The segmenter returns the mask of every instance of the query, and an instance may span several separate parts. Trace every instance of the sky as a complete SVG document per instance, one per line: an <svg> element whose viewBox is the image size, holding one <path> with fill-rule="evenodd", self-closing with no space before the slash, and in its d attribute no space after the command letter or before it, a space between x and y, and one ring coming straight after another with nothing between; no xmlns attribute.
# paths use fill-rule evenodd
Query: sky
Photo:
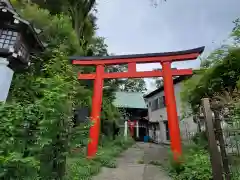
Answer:
<svg viewBox="0 0 240 180"><path fill-rule="evenodd" d="M190 49L202 46L206 47L204 55L206 55L225 42L234 27L233 21L240 16L240 0L168 0L165 2L162 0L98 0L97 3L98 14L97 15L98 19L97 23L99 28L97 32L97 35L105 37L109 52L117 55L128 54L135 54L184 50ZM200 60L187 61L178 63L173 63L172 67L176 67L180 69L185 68L198 68L200 64ZM150 70L154 68L160 68L160 64L142 64L137 66L138 71ZM154 88L152 85L152 81L148 79L147 84L148 89L152 90ZM154 2L158 2L158 6L153 6Z"/></svg>

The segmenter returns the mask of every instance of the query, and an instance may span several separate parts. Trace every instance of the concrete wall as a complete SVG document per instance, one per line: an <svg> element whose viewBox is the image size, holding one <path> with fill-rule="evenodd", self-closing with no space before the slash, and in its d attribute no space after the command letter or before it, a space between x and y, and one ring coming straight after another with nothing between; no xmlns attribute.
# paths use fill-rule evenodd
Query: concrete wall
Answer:
<svg viewBox="0 0 240 180"><path fill-rule="evenodd" d="M0 102L5 102L8 96L9 88L10 88L13 75L14 72L8 67L7 68L8 62L5 58L1 58L0 56Z"/></svg>
<svg viewBox="0 0 240 180"><path fill-rule="evenodd" d="M182 140L186 140L196 132L197 132L197 123L196 125L193 121L193 117L192 116L184 119L180 119L182 116L183 110L182 110L180 93L182 84L180 83L174 85L176 102L177 106L177 111L179 119L179 124L182 138ZM152 111L150 105L149 107L149 102L152 102L153 100L162 96L164 96L164 91L161 92L151 97L146 99L145 100L148 105L148 109L149 121L152 122L159 122L160 130L160 132L158 132L159 136L158 141L163 142L168 142L166 135L166 130L164 122L168 120L167 116L166 107L165 108L161 108L154 111Z"/></svg>

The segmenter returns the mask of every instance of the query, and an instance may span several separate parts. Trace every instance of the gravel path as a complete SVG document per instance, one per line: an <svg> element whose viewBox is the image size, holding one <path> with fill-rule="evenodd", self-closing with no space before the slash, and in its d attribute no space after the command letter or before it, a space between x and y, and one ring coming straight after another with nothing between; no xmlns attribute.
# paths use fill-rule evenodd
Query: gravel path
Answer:
<svg viewBox="0 0 240 180"><path fill-rule="evenodd" d="M158 167L153 165L149 164L149 162L154 161L159 161L163 163L166 159L167 155L167 150L168 149L163 146L154 144L142 143L137 143L122 154L118 159L118 164L117 168L112 169L108 168L102 168L100 174L94 177L93 176L93 180L170 180L172 179L168 177L165 172ZM139 163L142 161L142 164Z"/></svg>

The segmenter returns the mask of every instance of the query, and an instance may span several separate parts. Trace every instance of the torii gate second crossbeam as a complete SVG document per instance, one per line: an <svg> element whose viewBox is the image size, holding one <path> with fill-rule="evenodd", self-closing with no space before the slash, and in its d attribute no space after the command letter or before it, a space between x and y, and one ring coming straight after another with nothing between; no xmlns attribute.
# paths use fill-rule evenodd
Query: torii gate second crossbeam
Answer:
<svg viewBox="0 0 240 180"><path fill-rule="evenodd" d="M90 129L90 141L88 145L88 152L87 154L90 158L95 156L97 151L99 138L100 124L100 116L102 101L103 87L103 83L104 79L117 78L135 78L158 77L163 77L165 98L167 110L168 123L170 132L171 149L176 161L182 154L180 133L174 90L172 76L192 75L192 69L171 69L171 63L177 61L194 60L204 51L204 47L200 47L194 49L182 51L175 52L142 54L130 55L111 56L99 57L82 57L78 56L70 57L70 59L74 65L91 66L96 66L96 72L89 74L79 74L77 79L94 80L94 87L92 101L92 105L91 120L93 124ZM140 64L142 63L160 63L162 66L162 70L154 71L149 71L137 72L136 68L136 64ZM119 64L128 64L128 72L122 72L108 73L103 70L106 65L117 65Z"/></svg>

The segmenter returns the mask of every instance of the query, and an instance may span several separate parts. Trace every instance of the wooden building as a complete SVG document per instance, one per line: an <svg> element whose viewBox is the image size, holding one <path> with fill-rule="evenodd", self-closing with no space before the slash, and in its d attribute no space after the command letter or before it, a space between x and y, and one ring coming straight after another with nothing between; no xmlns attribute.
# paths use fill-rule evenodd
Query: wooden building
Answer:
<svg viewBox="0 0 240 180"><path fill-rule="evenodd" d="M127 124L128 126L128 132L130 132L129 124L128 121L132 122L136 122L134 126L134 134L133 136L135 140L143 141L144 136L148 134L148 111L143 97L143 93L137 92L116 92L116 98L114 102L114 105L119 108L122 113L122 117L119 124L119 127L124 128Z"/></svg>

